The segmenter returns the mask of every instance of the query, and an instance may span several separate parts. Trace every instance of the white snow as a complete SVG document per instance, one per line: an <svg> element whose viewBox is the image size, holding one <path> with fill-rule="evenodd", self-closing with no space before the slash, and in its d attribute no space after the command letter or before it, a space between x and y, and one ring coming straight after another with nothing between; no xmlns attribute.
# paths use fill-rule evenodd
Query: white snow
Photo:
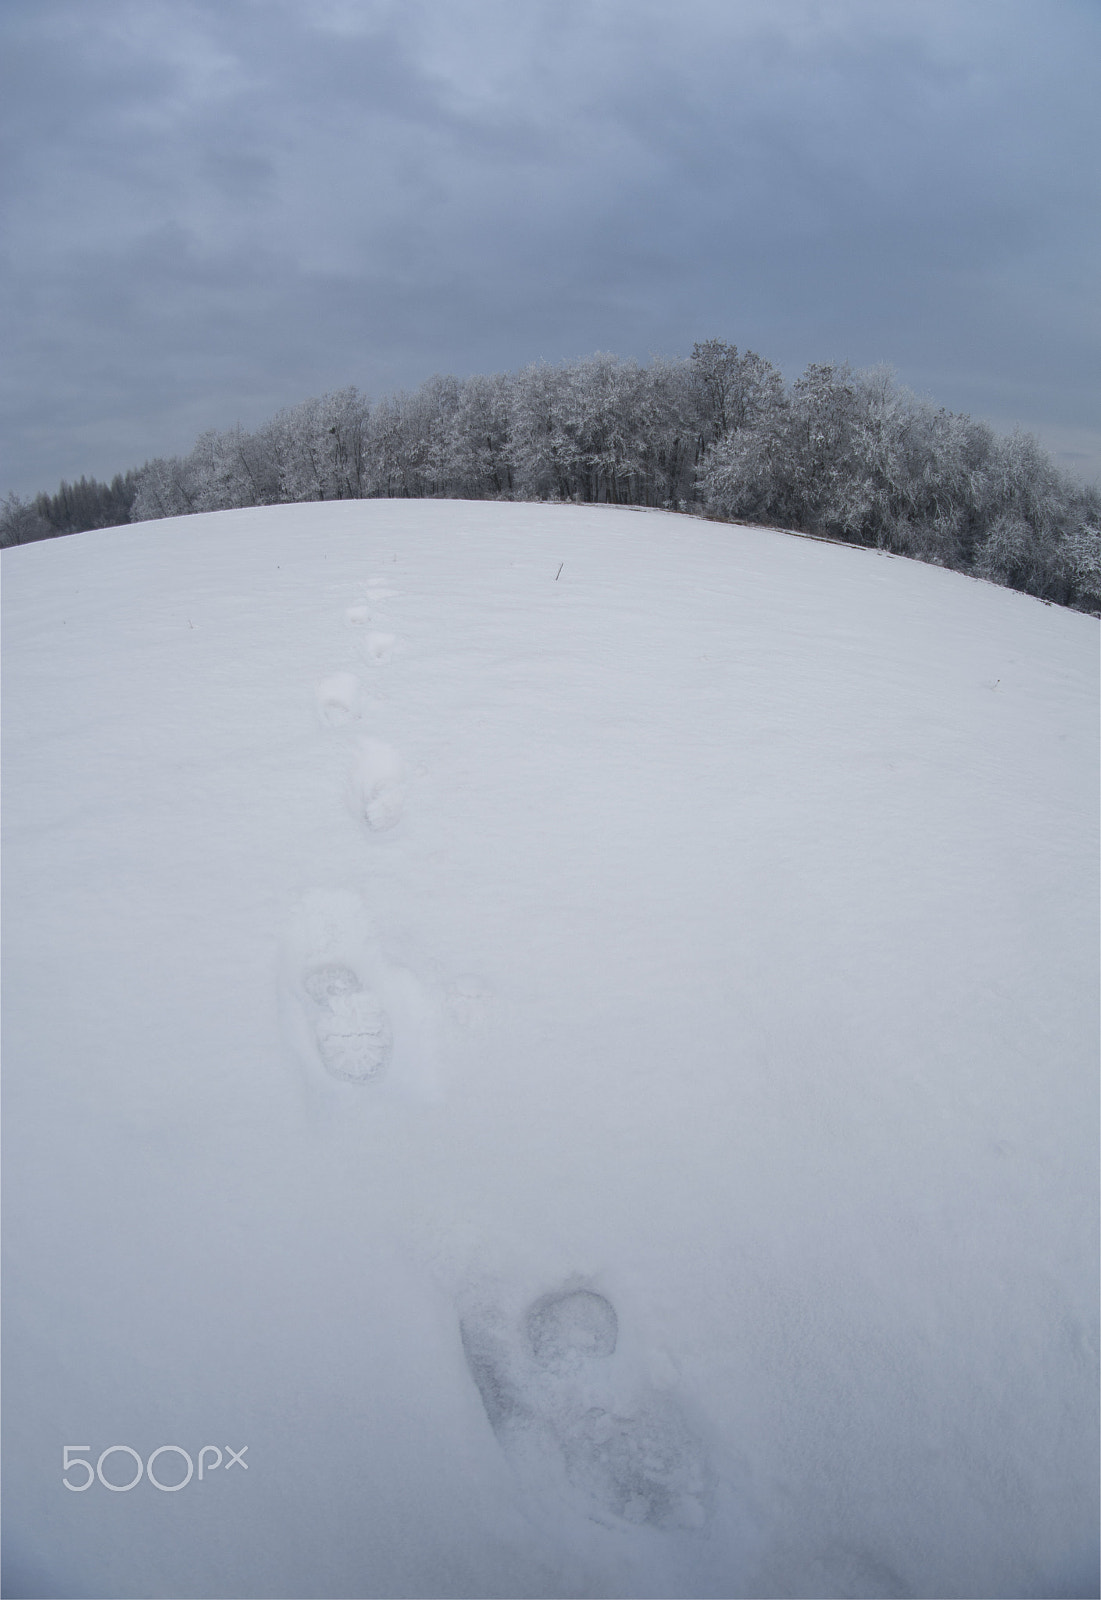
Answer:
<svg viewBox="0 0 1101 1600"><path fill-rule="evenodd" d="M353 673L341 672L327 677L318 686L317 692L319 712L324 725L337 727L359 718L360 714L361 688L360 681Z"/></svg>
<svg viewBox="0 0 1101 1600"><path fill-rule="evenodd" d="M23 1596L1065 1596L1096 1594L1097 629L1095 620L924 565L750 528L612 509L404 501L226 511L5 551L6 1594Z"/></svg>

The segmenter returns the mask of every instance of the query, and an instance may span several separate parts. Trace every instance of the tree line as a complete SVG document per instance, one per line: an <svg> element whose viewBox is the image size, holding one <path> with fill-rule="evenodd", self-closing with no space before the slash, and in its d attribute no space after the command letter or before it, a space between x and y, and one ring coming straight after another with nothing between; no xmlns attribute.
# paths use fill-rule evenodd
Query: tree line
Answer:
<svg viewBox="0 0 1101 1600"><path fill-rule="evenodd" d="M41 493L29 502L10 495L0 510L0 547L32 542L78 532L113 527L129 522L140 473L132 470L123 475L116 475L109 484L82 477L78 483L70 484L63 479L55 495Z"/></svg>
<svg viewBox="0 0 1101 1600"><path fill-rule="evenodd" d="M187 456L155 459L105 485L86 479L26 502L10 496L0 515L0 546L94 528L220 509L333 499L447 497L653 506L772 526L886 550L966 572L1060 604L1101 613L1101 493L1063 474L1031 434L999 435L986 424L916 397L883 368L855 372L848 364L814 364L790 384L768 360L720 340L695 345L691 358L637 363L607 354L505 374L432 378L415 390L371 401L352 386L283 411L256 430L207 431Z"/></svg>

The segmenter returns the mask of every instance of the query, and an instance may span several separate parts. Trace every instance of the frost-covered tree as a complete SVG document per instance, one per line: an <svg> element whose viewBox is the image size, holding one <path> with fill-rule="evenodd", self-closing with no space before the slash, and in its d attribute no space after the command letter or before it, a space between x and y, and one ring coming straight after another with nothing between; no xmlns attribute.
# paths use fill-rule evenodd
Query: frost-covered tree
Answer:
<svg viewBox="0 0 1101 1600"><path fill-rule="evenodd" d="M514 401L514 381L509 374L470 377L461 384L450 420L446 457L446 479L452 493L464 498L508 498L514 493L515 483L513 464L509 449L510 420Z"/></svg>
<svg viewBox="0 0 1101 1600"><path fill-rule="evenodd" d="M684 508L696 499L696 464L698 429L696 398L689 362L654 359L643 371L645 387L640 401L644 411L638 451L642 462L639 497L644 503L669 508Z"/></svg>
<svg viewBox="0 0 1101 1600"><path fill-rule="evenodd" d="M260 433L264 464L264 483L274 485L274 498L285 502L362 498L369 493L368 454L369 403L354 386L312 399L279 413Z"/></svg>
<svg viewBox="0 0 1101 1600"><path fill-rule="evenodd" d="M251 435L238 425L223 432L211 430L201 435L188 459L187 477L195 511L242 508L256 505L277 503L280 497L278 479L272 454L263 435Z"/></svg>
<svg viewBox="0 0 1101 1600"><path fill-rule="evenodd" d="M589 503L634 503L639 499L645 459L646 381L637 363L621 361L611 355L599 353L585 361L572 363L565 368L562 394L564 427L572 445L571 496Z"/></svg>
<svg viewBox="0 0 1101 1600"><path fill-rule="evenodd" d="M449 410L446 395L439 390L440 380L433 380L412 394L403 392L383 400L374 408L369 436L369 447L372 477L379 495L394 498L416 498L440 492L438 486L445 462Z"/></svg>
<svg viewBox="0 0 1101 1600"><path fill-rule="evenodd" d="M571 497L573 478L577 468L576 441L569 429L570 406L565 368L538 363L523 370L518 376L514 391L509 444L518 491L524 498L566 500Z"/></svg>
<svg viewBox="0 0 1101 1600"><path fill-rule="evenodd" d="M155 458L138 471L136 491L130 514L132 523L190 514L198 510L202 487L194 461L190 457Z"/></svg>
<svg viewBox="0 0 1101 1600"><path fill-rule="evenodd" d="M744 428L755 424L778 407L782 401L783 381L777 369L753 351L739 352L737 347L717 339L694 344L691 367L699 425L700 455L716 443Z"/></svg>
<svg viewBox="0 0 1101 1600"><path fill-rule="evenodd" d="M553 367L541 363L520 374L514 386L509 446L518 493L593 503L674 505L692 499L696 419L693 391L685 363L654 362L647 367L600 352L590 358Z"/></svg>
<svg viewBox="0 0 1101 1600"><path fill-rule="evenodd" d="M1101 614L1101 516L1091 523L1084 515L1079 524L1063 541L1063 553L1074 590L1074 601L1084 609ZM1094 516L1101 507L1093 507Z"/></svg>

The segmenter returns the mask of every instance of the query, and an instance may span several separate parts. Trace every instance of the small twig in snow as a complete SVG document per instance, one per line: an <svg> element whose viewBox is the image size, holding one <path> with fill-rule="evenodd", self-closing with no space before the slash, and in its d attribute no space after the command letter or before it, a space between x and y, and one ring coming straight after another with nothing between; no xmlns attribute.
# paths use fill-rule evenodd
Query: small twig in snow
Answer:
<svg viewBox="0 0 1101 1600"><path fill-rule="evenodd" d="M556 583L557 582L564 565L564 562L561 562L555 579Z"/></svg>

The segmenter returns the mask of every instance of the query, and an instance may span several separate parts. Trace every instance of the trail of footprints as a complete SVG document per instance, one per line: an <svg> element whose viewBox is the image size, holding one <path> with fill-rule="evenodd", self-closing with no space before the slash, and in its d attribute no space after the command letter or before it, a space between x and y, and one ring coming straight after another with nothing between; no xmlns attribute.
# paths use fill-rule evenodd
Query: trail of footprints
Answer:
<svg viewBox="0 0 1101 1600"><path fill-rule="evenodd" d="M462 1316L460 1326L463 1353L493 1433L522 1479L538 1490L555 1485L586 1514L604 1524L648 1525L660 1529L697 1529L706 1522L705 1475L700 1446L671 1398L652 1392L628 1408L617 1402L616 1361L619 1333L617 1314L609 1299L589 1288L564 1288L536 1298L514 1327L492 1309ZM363 915L354 895L320 893L310 897L320 927L306 934L324 954L307 959L300 990L320 1063L335 1080L364 1085L386 1071L394 1044L390 1018L364 974L375 964L365 953L371 940L357 924ZM355 812L373 834L390 830L402 819L406 766L397 750L379 738L361 738L349 777L350 798ZM364 697L360 680L348 671L327 677L316 689L321 723L336 731L360 720ZM346 609L347 623L364 629L364 655L376 667L392 660L396 635L371 628L374 604L396 595L382 580L370 580L365 602ZM485 1007L484 985L470 976L455 980L447 1001L453 1016L464 1026L474 1026Z"/></svg>
<svg viewBox="0 0 1101 1600"><path fill-rule="evenodd" d="M354 966L322 956L308 965L301 978L301 992L311 1033L322 1065L334 1079L360 1085L380 1076L390 1061L394 1041L390 1020L377 994ZM374 833L390 830L402 819L406 765L395 748L378 738L361 738L348 777L348 797L355 815ZM357 675L343 670L326 677L317 687L318 714L324 726L337 731L354 726L361 718L364 700L363 687ZM382 579L371 579L367 585L365 602L348 607L344 615L351 626L366 627L363 654L373 667L390 662L397 639L393 633L370 629L375 605L397 595Z"/></svg>

